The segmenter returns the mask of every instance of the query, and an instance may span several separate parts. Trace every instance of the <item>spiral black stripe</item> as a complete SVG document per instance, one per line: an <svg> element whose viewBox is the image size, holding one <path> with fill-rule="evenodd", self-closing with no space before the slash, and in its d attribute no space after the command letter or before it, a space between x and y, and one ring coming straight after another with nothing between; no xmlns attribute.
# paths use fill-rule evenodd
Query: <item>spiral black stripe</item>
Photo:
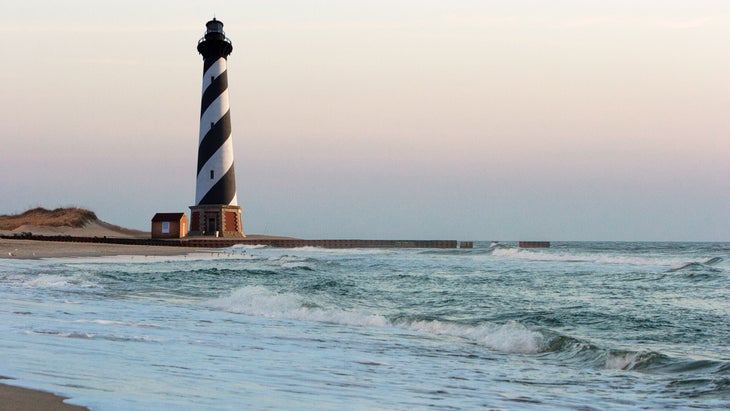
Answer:
<svg viewBox="0 0 730 411"><path fill-rule="evenodd" d="M202 141L200 142L198 150L198 156L197 173L199 174L206 163L225 142L231 135L230 109L206 134Z"/></svg>
<svg viewBox="0 0 730 411"><path fill-rule="evenodd" d="M201 100L201 111L200 113L201 117L214 101L228 88L227 75L227 71L223 71L218 77L213 80L203 93Z"/></svg>
<svg viewBox="0 0 730 411"><path fill-rule="evenodd" d="M230 204L233 199L236 195L235 178L234 166L232 164L228 171L224 175L206 194L198 204Z"/></svg>
<svg viewBox="0 0 730 411"><path fill-rule="evenodd" d="M203 71L204 73L208 71L213 64L215 64L220 57L216 55L215 54L213 58L204 58L204 69ZM223 56L224 58L226 57L224 56Z"/></svg>

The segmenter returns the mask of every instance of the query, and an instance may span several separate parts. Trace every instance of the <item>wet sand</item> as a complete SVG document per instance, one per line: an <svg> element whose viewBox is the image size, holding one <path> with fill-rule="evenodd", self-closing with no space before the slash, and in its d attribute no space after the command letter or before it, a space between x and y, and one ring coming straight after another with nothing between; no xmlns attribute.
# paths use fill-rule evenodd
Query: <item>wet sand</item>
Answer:
<svg viewBox="0 0 730 411"><path fill-rule="evenodd" d="M154 256L177 255L203 251L201 248L131 245L96 243L82 243L47 241L6 239L0 239L0 258L19 259L57 258L72 257L90 257L124 255L135 255Z"/></svg>
<svg viewBox="0 0 730 411"><path fill-rule="evenodd" d="M12 410L23 411L72 411L87 410L87 408L64 403L65 398L46 392L7 385L2 383L8 379L0 376L0 411L8 411Z"/></svg>

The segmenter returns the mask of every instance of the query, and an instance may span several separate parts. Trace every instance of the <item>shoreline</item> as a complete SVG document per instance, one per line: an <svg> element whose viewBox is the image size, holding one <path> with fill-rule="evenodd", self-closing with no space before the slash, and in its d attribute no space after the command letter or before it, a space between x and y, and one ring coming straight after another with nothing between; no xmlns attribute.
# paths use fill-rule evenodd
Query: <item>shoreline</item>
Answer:
<svg viewBox="0 0 730 411"><path fill-rule="evenodd" d="M11 385L5 382L14 380L11 378L0 376L0 410L47 411L80 411L84 410L88 411L87 407L68 404L64 402L67 398L45 391Z"/></svg>
<svg viewBox="0 0 730 411"><path fill-rule="evenodd" d="M200 248L169 246L154 246L100 243L83 243L48 241L13 239L0 239L0 259L31 259L54 258L85 257L99 257L125 255L144 256L164 256L183 255L204 250Z"/></svg>
<svg viewBox="0 0 730 411"><path fill-rule="evenodd" d="M22 260L52 258L101 257L130 255L131 256L178 256L195 253L205 252L233 245L227 243L225 239L204 239L204 244L200 244L188 246L178 243L169 245L147 244L150 240L145 238L99 238L77 237L53 237L46 239L35 238L27 239L0 236L0 261L4 259L18 259ZM249 235L247 244L264 244L282 241L298 241L290 237L261 235Z"/></svg>

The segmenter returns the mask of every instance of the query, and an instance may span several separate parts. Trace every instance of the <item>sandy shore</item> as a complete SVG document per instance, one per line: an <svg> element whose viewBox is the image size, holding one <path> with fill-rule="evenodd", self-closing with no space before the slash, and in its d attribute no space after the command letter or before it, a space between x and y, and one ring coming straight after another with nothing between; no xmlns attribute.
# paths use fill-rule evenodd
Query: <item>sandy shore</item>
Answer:
<svg viewBox="0 0 730 411"><path fill-rule="evenodd" d="M57 396L53 394L41 391L17 387L3 384L3 380L8 380L0 376L0 411L10 410L27 411L72 411L87 410L87 408L66 404L63 402L65 398Z"/></svg>
<svg viewBox="0 0 730 411"><path fill-rule="evenodd" d="M92 243L81 243L46 241L6 239L0 239L0 258L21 259L55 258L72 257L88 257L122 255L147 255L151 256L180 255L203 251L201 248L183 247L151 246Z"/></svg>

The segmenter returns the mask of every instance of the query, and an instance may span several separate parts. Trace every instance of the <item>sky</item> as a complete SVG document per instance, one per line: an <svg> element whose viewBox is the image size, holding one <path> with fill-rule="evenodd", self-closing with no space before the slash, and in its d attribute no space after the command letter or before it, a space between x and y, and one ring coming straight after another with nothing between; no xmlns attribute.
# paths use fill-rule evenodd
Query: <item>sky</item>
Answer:
<svg viewBox="0 0 730 411"><path fill-rule="evenodd" d="M723 0L552 0L417 0L83 1L0 1L0 214L17 213L33 207L87 207L108 223L148 230L154 213L188 211L194 200L202 63L195 46L213 15L223 22L234 49L227 62L238 198L245 232L313 238L513 240L730 241L730 2Z"/></svg>

